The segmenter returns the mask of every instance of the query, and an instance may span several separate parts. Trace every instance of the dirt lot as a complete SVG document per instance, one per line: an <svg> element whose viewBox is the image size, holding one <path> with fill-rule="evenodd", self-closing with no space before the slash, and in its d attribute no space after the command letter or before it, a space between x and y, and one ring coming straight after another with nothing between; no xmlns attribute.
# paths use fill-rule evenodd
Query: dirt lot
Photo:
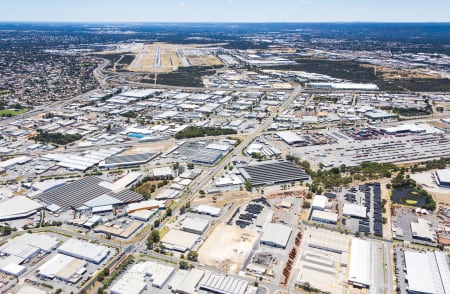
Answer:
<svg viewBox="0 0 450 294"><path fill-rule="evenodd" d="M163 152L167 150L168 150L174 146L174 144L172 140L167 140L169 141L159 142L153 142L146 144L140 144L129 149L125 151L122 155L127 155L144 153L157 152Z"/></svg>
<svg viewBox="0 0 450 294"><path fill-rule="evenodd" d="M238 273L241 269L245 261L248 257L254 244L258 238L257 233L252 231L228 225L222 223L217 225L217 226L199 250L199 262L203 264L217 268L223 271L234 273Z"/></svg>

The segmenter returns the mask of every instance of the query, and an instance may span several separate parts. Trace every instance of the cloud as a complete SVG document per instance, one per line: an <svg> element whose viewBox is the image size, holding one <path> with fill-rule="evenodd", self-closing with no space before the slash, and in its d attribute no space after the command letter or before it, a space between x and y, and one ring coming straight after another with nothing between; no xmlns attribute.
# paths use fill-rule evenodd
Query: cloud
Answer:
<svg viewBox="0 0 450 294"><path fill-rule="evenodd" d="M178 6L182 8L184 8L188 6L188 4L184 1L180 1L179 3L178 1Z"/></svg>

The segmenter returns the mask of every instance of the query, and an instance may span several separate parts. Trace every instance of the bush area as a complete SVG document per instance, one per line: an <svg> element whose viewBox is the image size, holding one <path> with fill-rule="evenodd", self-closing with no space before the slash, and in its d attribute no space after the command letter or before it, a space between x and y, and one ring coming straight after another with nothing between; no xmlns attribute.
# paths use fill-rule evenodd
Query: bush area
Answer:
<svg viewBox="0 0 450 294"><path fill-rule="evenodd" d="M50 143L52 143L60 145L66 145L81 139L83 135L77 134L71 134L51 133L40 131L38 131L38 133L34 138L35 141L37 141L41 142L45 144Z"/></svg>
<svg viewBox="0 0 450 294"><path fill-rule="evenodd" d="M199 127L191 126L177 133L175 136L176 139L194 138L196 137L215 136L224 135L237 134L237 131L232 129L223 128L203 127Z"/></svg>
<svg viewBox="0 0 450 294"><path fill-rule="evenodd" d="M443 158L431 160L414 164L411 168L410 167L412 173L426 171L434 169L445 169L448 164L450 164L450 158L447 158L443 157Z"/></svg>
<svg viewBox="0 0 450 294"><path fill-rule="evenodd" d="M450 79L415 79L393 80L385 80L380 76L376 75L373 68L363 66L364 64L354 61L335 61L323 59L316 59L303 58L294 60L299 64L271 67L274 69L304 71L328 75L333 77L352 81L358 83L376 83L382 91L399 91L401 92L406 90L413 91L433 92L450 91Z"/></svg>
<svg viewBox="0 0 450 294"><path fill-rule="evenodd" d="M215 68L219 68L224 66L220 66L208 67L199 66L185 67L181 67L176 71L168 73L162 74L158 74L156 77L156 83L162 85L174 86L187 87L203 87L204 85L202 79L203 76L211 75L215 74ZM149 75L148 79L144 79L139 82L145 83L155 83L155 75Z"/></svg>
<svg viewBox="0 0 450 294"><path fill-rule="evenodd" d="M339 168L335 167L328 170L323 170L321 169L316 172L311 169L308 161L302 161L297 157L291 155L287 155L286 160L293 162L304 169L312 178L312 182L310 185L310 190L315 193L321 193L325 189L327 190L336 187L349 185L354 180L373 180L385 177L391 177L391 172L397 170L397 168L394 164L384 163L382 164L374 162L362 162L359 166L349 167L342 165Z"/></svg>

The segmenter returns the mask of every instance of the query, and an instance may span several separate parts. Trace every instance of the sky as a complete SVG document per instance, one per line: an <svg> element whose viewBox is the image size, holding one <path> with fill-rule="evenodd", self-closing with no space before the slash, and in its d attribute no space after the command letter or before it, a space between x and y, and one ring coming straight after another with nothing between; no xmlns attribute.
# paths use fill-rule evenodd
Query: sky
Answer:
<svg viewBox="0 0 450 294"><path fill-rule="evenodd" d="M0 22L26 22L30 21L47 22L450 22L450 0L0 0Z"/></svg>

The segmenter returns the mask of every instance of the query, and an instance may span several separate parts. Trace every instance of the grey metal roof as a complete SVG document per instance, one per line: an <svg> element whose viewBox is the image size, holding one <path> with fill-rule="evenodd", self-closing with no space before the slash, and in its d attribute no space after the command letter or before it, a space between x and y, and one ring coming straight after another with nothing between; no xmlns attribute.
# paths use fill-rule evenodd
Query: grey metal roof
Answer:
<svg viewBox="0 0 450 294"><path fill-rule="evenodd" d="M114 193L110 190L99 185L103 180L95 176L89 176L67 184L63 186L43 193L38 196L39 199L50 204L55 204L63 208L77 208L82 206L86 203L102 195L107 194L125 203L144 200L142 195L129 190L124 190L118 193Z"/></svg>
<svg viewBox="0 0 450 294"><path fill-rule="evenodd" d="M106 159L105 160L105 164L108 165L116 165L133 164L137 164L144 163L149 161L156 156L157 156L158 153L143 153L139 154L123 155L116 156L112 156Z"/></svg>
<svg viewBox="0 0 450 294"><path fill-rule="evenodd" d="M297 167L294 163L287 161L279 162L255 165L244 167L240 169L242 174L246 180L250 181L254 186L261 185L284 183L294 181L304 180L308 180L309 178L308 174L301 169Z"/></svg>

